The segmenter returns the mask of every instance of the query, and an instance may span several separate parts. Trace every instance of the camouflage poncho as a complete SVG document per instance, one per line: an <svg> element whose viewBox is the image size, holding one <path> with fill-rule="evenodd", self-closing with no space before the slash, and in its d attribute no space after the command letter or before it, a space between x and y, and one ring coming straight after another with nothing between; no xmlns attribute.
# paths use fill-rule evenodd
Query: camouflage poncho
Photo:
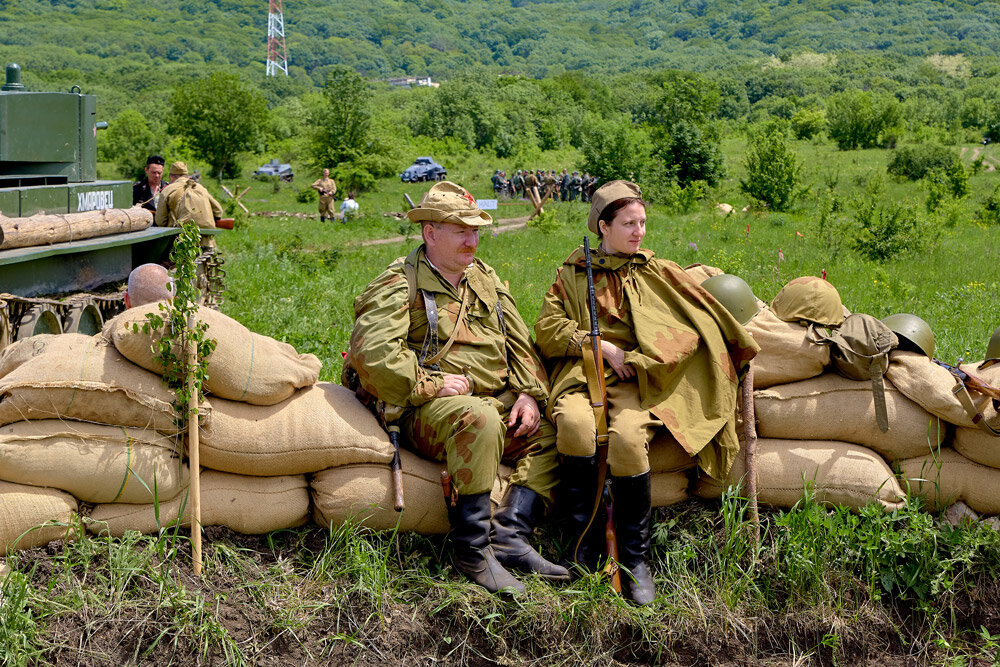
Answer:
<svg viewBox="0 0 1000 667"><path fill-rule="evenodd" d="M350 362L356 370L363 388L381 400L403 407L419 406L433 398L443 385L443 374L466 374L475 395L495 395L505 390L529 394L541 403L547 398L548 392L543 368L531 344L529 332L518 312L512 297L491 268L478 259L467 268L458 288L454 287L428 263L421 245L406 258L396 260L354 300L355 323L350 342ZM440 372L424 368L418 364L418 355L427 331L428 322L420 290L427 290L434 294L439 314L438 337L442 348L455 328L463 294L469 289L469 307L454 344L440 363ZM403 262L410 261L416 268L416 293L412 303L408 303L409 292ZM498 302L502 305L506 327L506 339L502 332L495 306Z"/></svg>
<svg viewBox="0 0 1000 667"><path fill-rule="evenodd" d="M628 258L591 250L599 322L602 330L612 333L612 343L629 339L619 329L631 320L635 344L625 347L625 362L634 366L643 406L659 418L689 454L698 456L701 467L715 479L725 480L739 447L735 427L738 380L759 348L746 331L715 298L697 284L674 262L653 258L653 251L643 250ZM549 366L552 387L549 408L565 393L587 391L581 347L590 331L584 252L582 247L573 252L558 271L557 278L546 295L535 329L537 344ZM607 375L614 371L606 364Z"/></svg>

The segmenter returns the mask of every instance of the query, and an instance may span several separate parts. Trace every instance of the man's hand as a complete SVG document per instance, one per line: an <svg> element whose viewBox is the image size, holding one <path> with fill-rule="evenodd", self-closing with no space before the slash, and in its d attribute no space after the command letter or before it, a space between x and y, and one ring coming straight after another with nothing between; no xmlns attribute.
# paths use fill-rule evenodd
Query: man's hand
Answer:
<svg viewBox="0 0 1000 667"><path fill-rule="evenodd" d="M605 340L601 340L601 352L604 359L613 369L620 379L628 379L635 376L635 369L630 365L625 363L624 358L625 354L622 349Z"/></svg>
<svg viewBox="0 0 1000 667"><path fill-rule="evenodd" d="M437 397L441 397L462 395L471 393L469 381L465 375L448 374L444 374L444 383L442 387L436 394Z"/></svg>
<svg viewBox="0 0 1000 667"><path fill-rule="evenodd" d="M513 438L524 436L529 437L533 435L538 431L540 424L540 412L536 400L531 396L525 393L520 393L509 414L508 427L512 429L517 425L517 429L508 435Z"/></svg>

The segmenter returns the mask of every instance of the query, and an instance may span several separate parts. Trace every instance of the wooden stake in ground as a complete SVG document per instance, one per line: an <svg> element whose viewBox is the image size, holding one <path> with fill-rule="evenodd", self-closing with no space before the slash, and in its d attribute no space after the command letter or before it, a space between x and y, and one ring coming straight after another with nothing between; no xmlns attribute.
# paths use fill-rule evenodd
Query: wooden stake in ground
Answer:
<svg viewBox="0 0 1000 667"><path fill-rule="evenodd" d="M240 200L249 190L251 186L249 186L237 195L234 195L234 193L228 189L225 185L221 185L222 190L232 199L233 199L240 208L245 212L249 214L249 211L246 207ZM236 190L239 191L239 186L236 186Z"/></svg>
<svg viewBox="0 0 1000 667"><path fill-rule="evenodd" d="M200 401L196 383L197 355L197 343L190 337L187 342L188 390L189 394L188 413L188 450L190 474L191 530L193 569L195 575L202 576L202 539L200 484L200 449L198 415ZM194 332L194 315L189 315L187 323L188 332Z"/></svg>
<svg viewBox="0 0 1000 667"><path fill-rule="evenodd" d="M755 546L759 547L760 541L760 522L757 493L757 471L756 460L757 438L753 397L753 362L751 361L746 375L742 383L741 402L741 408L744 425L745 440L746 479L747 494L749 501L749 516L752 527L752 535Z"/></svg>

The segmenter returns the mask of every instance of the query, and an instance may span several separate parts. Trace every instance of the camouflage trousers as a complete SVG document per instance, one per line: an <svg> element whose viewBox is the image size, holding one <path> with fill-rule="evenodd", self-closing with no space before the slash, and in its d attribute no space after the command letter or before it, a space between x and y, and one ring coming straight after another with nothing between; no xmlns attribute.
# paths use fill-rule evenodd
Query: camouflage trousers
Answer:
<svg viewBox="0 0 1000 667"><path fill-rule="evenodd" d="M657 429L663 426L662 422L651 413L641 407L638 383L634 381L618 381L609 378L607 388L609 445L608 450L609 473L618 477L634 476L649 471L648 449ZM590 456L596 453L596 427L594 413L587 393L577 392L560 396L553 409L553 417L557 426L557 448L559 453L572 456Z"/></svg>
<svg viewBox="0 0 1000 667"><path fill-rule="evenodd" d="M402 433L413 449L426 458L444 462L459 495L477 494L492 490L500 462L516 466L509 483L526 487L538 493L550 505L557 480L557 459L555 429L549 421L542 417L539 429L533 436L513 439L509 435L506 422L515 397L509 392L499 398L462 395L436 398L421 406L407 410L400 422Z"/></svg>

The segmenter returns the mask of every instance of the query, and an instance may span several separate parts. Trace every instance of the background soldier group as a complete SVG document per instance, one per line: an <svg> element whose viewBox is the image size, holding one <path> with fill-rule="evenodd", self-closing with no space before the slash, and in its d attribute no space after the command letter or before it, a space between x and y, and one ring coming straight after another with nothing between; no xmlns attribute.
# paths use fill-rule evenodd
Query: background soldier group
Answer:
<svg viewBox="0 0 1000 667"><path fill-rule="evenodd" d="M542 197L551 191L551 201L576 201L589 202L598 182L597 178L586 172L581 176L578 171L569 172L564 167L560 174L553 170L516 170L511 178L507 178L505 171L497 169L491 178L494 193L497 197L516 198L526 197L526 188L537 186Z"/></svg>

